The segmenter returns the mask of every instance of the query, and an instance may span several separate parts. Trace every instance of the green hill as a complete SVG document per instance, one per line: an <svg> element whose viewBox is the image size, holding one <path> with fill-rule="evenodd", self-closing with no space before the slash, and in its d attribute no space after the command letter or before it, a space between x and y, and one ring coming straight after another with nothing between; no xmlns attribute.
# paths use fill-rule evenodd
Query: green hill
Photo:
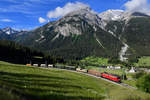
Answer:
<svg viewBox="0 0 150 100"><path fill-rule="evenodd" d="M24 99L29 100L148 100L150 99L150 95L142 92L133 90L115 85L112 84L99 79L94 78L92 77L77 73L62 70L54 69L46 69L30 67L21 65L17 65L3 62L0 62L0 87L1 85L0 93L0 97L3 97L3 100L4 100L8 99L9 95L13 97L14 98L9 98L9 100L16 100L19 96L20 100ZM4 98L3 94L7 94Z"/></svg>

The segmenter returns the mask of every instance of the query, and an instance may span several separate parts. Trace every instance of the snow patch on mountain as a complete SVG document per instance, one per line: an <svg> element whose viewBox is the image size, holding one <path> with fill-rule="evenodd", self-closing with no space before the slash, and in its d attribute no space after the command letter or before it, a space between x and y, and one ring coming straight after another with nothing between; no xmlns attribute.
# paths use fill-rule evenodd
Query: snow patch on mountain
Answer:
<svg viewBox="0 0 150 100"><path fill-rule="evenodd" d="M103 48L105 48L97 37L95 33L94 36L99 45ZM95 32L97 31L97 28L95 26L93 27Z"/></svg>
<svg viewBox="0 0 150 100"><path fill-rule="evenodd" d="M12 34L20 32L21 31L18 31L9 27L5 27L7 28L3 28L2 31L7 34L9 35Z"/></svg>
<svg viewBox="0 0 150 100"><path fill-rule="evenodd" d="M99 45L103 48L105 48L97 37L95 33L94 36Z"/></svg>
<svg viewBox="0 0 150 100"><path fill-rule="evenodd" d="M1 32L5 33L3 34L12 35L13 34L18 36L19 35L25 34L29 31L25 30L21 29L23 30L14 29L10 27L6 27L6 28L1 29Z"/></svg>
<svg viewBox="0 0 150 100"><path fill-rule="evenodd" d="M100 13L99 16L101 18L104 20L109 20L107 21L115 20L113 21L121 19L121 17L124 12L123 10L107 10L107 11Z"/></svg>
<svg viewBox="0 0 150 100"><path fill-rule="evenodd" d="M51 41L52 42L56 40L60 35L61 34L57 34Z"/></svg>
<svg viewBox="0 0 150 100"><path fill-rule="evenodd" d="M150 15L145 13L139 12L133 12L129 11L117 10L107 10L107 11L100 13L99 16L101 18L104 20L109 21L118 21L123 20L128 21L132 18L139 17L147 17Z"/></svg>
<svg viewBox="0 0 150 100"><path fill-rule="evenodd" d="M128 44L127 44L123 42L123 45L125 46L122 47L120 53L119 51L119 56L121 61L125 61L129 58L125 57L127 51L129 47Z"/></svg>
<svg viewBox="0 0 150 100"><path fill-rule="evenodd" d="M144 17L150 17L150 16L144 13L138 12L124 12L121 17L121 20L125 21L127 24L129 20L133 18Z"/></svg>
<svg viewBox="0 0 150 100"><path fill-rule="evenodd" d="M117 37L115 33L114 35L114 31L113 33L110 29L108 32L110 33L115 37Z"/></svg>
<svg viewBox="0 0 150 100"><path fill-rule="evenodd" d="M39 42L40 43L46 40L44 35L43 34L42 35L43 31L41 31L40 36L40 38L36 40L35 41L35 42Z"/></svg>

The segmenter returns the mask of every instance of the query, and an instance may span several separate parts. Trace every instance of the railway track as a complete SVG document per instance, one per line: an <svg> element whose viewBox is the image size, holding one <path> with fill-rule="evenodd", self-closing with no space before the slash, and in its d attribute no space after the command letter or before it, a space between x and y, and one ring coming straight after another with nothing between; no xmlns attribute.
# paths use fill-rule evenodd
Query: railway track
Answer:
<svg viewBox="0 0 150 100"><path fill-rule="evenodd" d="M125 87L131 89L135 89L136 90L138 88L134 87L133 87L127 84L123 83L118 83L104 78L96 76L91 74L81 72L73 71L75 70L62 69L58 68L54 68L52 69L56 69L63 70L73 72L82 74L93 77L98 79L102 79L103 80L111 83L119 86ZM47 68L41 67L39 68L49 69L51 68Z"/></svg>
<svg viewBox="0 0 150 100"><path fill-rule="evenodd" d="M133 87L129 85L124 83L119 83L123 86L131 89L138 89L135 87Z"/></svg>

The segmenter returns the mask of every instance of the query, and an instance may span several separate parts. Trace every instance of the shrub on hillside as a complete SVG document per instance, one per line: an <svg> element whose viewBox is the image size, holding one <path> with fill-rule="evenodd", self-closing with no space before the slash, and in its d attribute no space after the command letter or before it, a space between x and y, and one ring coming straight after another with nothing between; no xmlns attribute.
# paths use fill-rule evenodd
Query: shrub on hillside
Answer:
<svg viewBox="0 0 150 100"><path fill-rule="evenodd" d="M150 74L146 74L148 75L145 75L139 78L136 85L137 85L137 87L141 90L145 92L150 93Z"/></svg>
<svg viewBox="0 0 150 100"><path fill-rule="evenodd" d="M132 76L134 79L138 79L146 74L144 71L139 71L141 72L138 72L132 75Z"/></svg>

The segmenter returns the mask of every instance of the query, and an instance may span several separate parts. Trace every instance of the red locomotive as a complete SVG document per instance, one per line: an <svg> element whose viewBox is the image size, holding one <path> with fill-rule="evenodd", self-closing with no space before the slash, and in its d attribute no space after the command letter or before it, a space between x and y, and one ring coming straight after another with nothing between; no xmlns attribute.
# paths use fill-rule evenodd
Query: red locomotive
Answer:
<svg viewBox="0 0 150 100"><path fill-rule="evenodd" d="M104 78L111 80L115 82L121 83L121 80L119 76L114 74L110 74L106 72L102 73L101 72L101 77Z"/></svg>

